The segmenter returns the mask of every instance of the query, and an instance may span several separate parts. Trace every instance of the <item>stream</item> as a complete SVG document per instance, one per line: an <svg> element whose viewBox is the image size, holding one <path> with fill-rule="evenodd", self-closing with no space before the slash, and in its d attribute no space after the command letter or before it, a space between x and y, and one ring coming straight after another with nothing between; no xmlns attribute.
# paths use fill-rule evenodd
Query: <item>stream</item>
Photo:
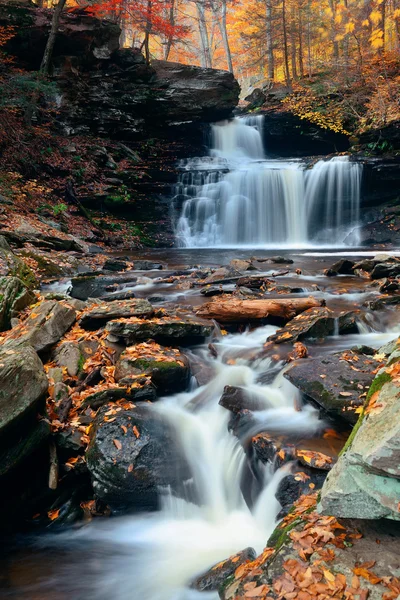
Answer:
<svg viewBox="0 0 400 600"><path fill-rule="evenodd" d="M160 489L160 509L154 513L101 519L60 531L16 539L1 551L0 597L9 600L218 600L218 593L200 593L190 588L191 580L218 562L249 546L260 554L275 526L281 507L275 496L280 483L291 471L291 463L279 469L258 463L255 468L245 450L245 440L259 432L283 435L292 445L302 442L335 458L341 445L323 438L324 431L331 426L311 404L303 404L299 391L282 376L286 365L262 350L267 339L278 328L268 324L251 330L221 332L215 344L217 358L210 355L207 344L189 349L191 363L204 372L205 382L200 387L193 378L190 391L161 399L151 407L173 427L183 456L191 468L192 480L185 482L187 496L178 498L168 489ZM325 277L322 272L340 257L357 258L375 255L362 249L343 249L343 239L359 220L360 167L342 157L318 163L309 171L299 162L268 161L265 157L260 135L261 122L245 120L215 126L211 157L186 164L177 187L182 209L177 222L177 239L183 248L139 251L130 258L162 262L164 271L137 271L138 281L124 285L138 297L158 297L157 307L196 306L207 301L197 288L182 290L178 283L163 283L161 279L180 269L228 265L233 258L267 257L277 253L266 247L292 247L279 253L294 259L288 274L277 277L279 284L299 287L298 295L314 295L335 310L355 309L379 294L376 288L367 287L365 280L352 276ZM364 344L377 349L400 333L400 316L395 309L387 308L378 312L363 310L358 325L359 333L306 342L311 357ZM248 428L235 435L230 424L231 413L218 404L225 385L241 386L260 403ZM69 289L68 280L47 289ZM278 268L264 263L266 276Z"/></svg>

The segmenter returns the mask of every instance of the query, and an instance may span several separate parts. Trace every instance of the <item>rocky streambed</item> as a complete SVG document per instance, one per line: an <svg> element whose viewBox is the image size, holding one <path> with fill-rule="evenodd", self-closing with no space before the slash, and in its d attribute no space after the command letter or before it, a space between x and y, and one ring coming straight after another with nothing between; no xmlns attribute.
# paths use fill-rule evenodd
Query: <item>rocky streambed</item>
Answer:
<svg viewBox="0 0 400 600"><path fill-rule="evenodd" d="M1 242L1 281L0 432L1 521L4 538L0 571L0 588L3 598L82 599L134 598L180 600L201 597L237 600L244 598L397 598L400 591L398 551L398 403L399 259L392 255L293 252L274 257L269 251L150 251L135 255L94 258L87 248L64 250L65 273L53 278L31 270L23 248L11 249L4 237Z"/></svg>

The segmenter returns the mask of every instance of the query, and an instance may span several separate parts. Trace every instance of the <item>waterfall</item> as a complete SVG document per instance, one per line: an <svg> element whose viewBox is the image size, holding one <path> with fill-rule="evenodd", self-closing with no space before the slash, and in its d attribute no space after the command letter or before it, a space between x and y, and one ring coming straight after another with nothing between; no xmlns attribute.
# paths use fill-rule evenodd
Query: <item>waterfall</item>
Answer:
<svg viewBox="0 0 400 600"><path fill-rule="evenodd" d="M347 234L358 224L362 165L350 161L347 155L319 161L310 169L305 162L297 160L274 160L266 158L262 138L265 117L256 115L212 125L212 146L209 157L193 159L184 164L176 189L176 202L182 205L180 217L177 223L176 234L178 245L188 247L243 246L267 245L293 247L323 245L340 246Z"/></svg>

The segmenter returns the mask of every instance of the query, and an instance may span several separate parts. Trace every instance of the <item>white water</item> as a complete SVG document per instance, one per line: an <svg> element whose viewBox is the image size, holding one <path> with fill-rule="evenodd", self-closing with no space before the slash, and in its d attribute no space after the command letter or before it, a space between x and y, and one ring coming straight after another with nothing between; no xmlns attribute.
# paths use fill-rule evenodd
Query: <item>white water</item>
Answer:
<svg viewBox="0 0 400 600"><path fill-rule="evenodd" d="M260 385L258 376L271 368L271 358L262 357L256 361L252 358L275 328L267 326L249 333L224 336L217 345L219 359L206 358L206 349L199 351L214 369L214 375L207 385L173 397L167 397L151 407L174 427L182 452L191 468L192 478L188 483L188 498L177 498L166 490L161 490L161 510L155 514L127 517L90 525L76 533L62 534L61 538L68 542L79 543L82 552L82 542L100 548L112 543L112 550L107 553L107 568L100 568L96 579L87 583L89 590L84 597L90 600L131 600L135 598L146 600L217 600L218 594L200 594L188 588L188 584L194 577L225 558L250 546L260 553L274 527L280 506L275 497L278 484L290 471L290 465L276 472L260 463L261 486L247 477L245 486L242 478L247 469L247 459L239 439L227 430L230 412L217 404L226 384L238 385L262 399L264 409L254 413L255 419L249 435L259 431L292 432L297 436L317 433L323 426L315 409L306 406L300 413L295 408L295 399L298 403L298 391L280 375L271 385ZM249 507L248 500L250 496L253 501ZM235 357L235 364L226 364L231 361Z"/></svg>
<svg viewBox="0 0 400 600"><path fill-rule="evenodd" d="M306 163L296 160L270 160L265 157L262 139L263 116L252 116L216 124L212 128L212 146L209 157L193 159L187 163L178 183L176 198L183 202L176 230L177 243L184 247L251 246L309 247L315 245L342 245L346 235L359 223L359 212L362 165L349 161L348 157L342 156L327 160L320 160L309 170Z"/></svg>

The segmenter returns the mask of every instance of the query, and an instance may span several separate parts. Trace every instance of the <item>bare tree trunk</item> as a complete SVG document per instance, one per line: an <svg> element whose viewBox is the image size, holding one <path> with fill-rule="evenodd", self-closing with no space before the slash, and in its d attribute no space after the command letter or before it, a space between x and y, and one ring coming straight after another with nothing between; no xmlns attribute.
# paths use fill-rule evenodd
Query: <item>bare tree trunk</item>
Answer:
<svg viewBox="0 0 400 600"><path fill-rule="evenodd" d="M337 40L335 39L336 35L336 27L335 23L336 11L337 5L336 0L329 0L329 6L331 10L332 14L331 21L331 38L333 46L333 54L335 61L338 61L339 57L339 44Z"/></svg>
<svg viewBox="0 0 400 600"><path fill-rule="evenodd" d="M169 35L166 42L164 50L164 60L168 60L170 52L172 47L173 37L172 35ZM171 26L175 26L175 0L170 0L171 2L169 9L169 22Z"/></svg>
<svg viewBox="0 0 400 600"><path fill-rule="evenodd" d="M233 66L232 59L227 30L227 4L226 0L220 0L220 18L217 17L217 23L220 30L222 40L227 60L228 70L233 74ZM213 8L215 5L213 2Z"/></svg>
<svg viewBox="0 0 400 600"><path fill-rule="evenodd" d="M274 80L274 70L275 66L274 61L274 53L272 31L272 0L266 0L266 46L268 65L268 79L272 81Z"/></svg>
<svg viewBox="0 0 400 600"><path fill-rule="evenodd" d="M145 56L146 64L149 65L150 63L150 51L149 46L151 27L151 20L152 4L152 0L148 0L147 3L147 10L146 23L145 36L143 44L145 52Z"/></svg>
<svg viewBox="0 0 400 600"><path fill-rule="evenodd" d="M310 12L311 8L310 5L310 1L308 4L308 12L307 33L307 53L308 71L308 75L310 79L312 75L312 62L311 41L311 31Z"/></svg>
<svg viewBox="0 0 400 600"><path fill-rule="evenodd" d="M287 33L286 10L286 0L282 0L282 21L283 31L284 53L284 58L285 78L287 86L290 86L291 81L290 78L289 62L288 53L288 37Z"/></svg>
<svg viewBox="0 0 400 600"><path fill-rule="evenodd" d="M196 4L198 16L198 21L199 27L200 37L202 48L202 66L208 68L212 68L212 62L210 46L206 20L205 7L204 0L196 0Z"/></svg>
<svg viewBox="0 0 400 600"><path fill-rule="evenodd" d="M295 13L293 5L290 11L290 39L291 55L291 59L292 75L294 79L297 79L297 66L296 62L297 54L296 49L297 51L296 44L296 32Z"/></svg>
<svg viewBox="0 0 400 600"><path fill-rule="evenodd" d="M383 44L381 48L381 53L384 53L386 48L386 35L385 31L386 27L386 0L383 0L380 6L381 10L381 26L383 34L382 41Z"/></svg>
<svg viewBox="0 0 400 600"><path fill-rule="evenodd" d="M43 74L47 75L49 74L52 57L57 33L59 26L61 14L64 7L66 3L66 0L60 0L54 10L49 37L46 45L43 57L40 68L40 70Z"/></svg>
<svg viewBox="0 0 400 600"><path fill-rule="evenodd" d="M304 67L303 44L303 7L299 7L298 13L299 31L298 29L299 45L299 61L300 75L303 79L304 75Z"/></svg>
<svg viewBox="0 0 400 600"><path fill-rule="evenodd" d="M279 317L288 320L310 308L320 307L322 302L312 297L297 299L278 299L270 300L266 299L246 300L233 299L225 300L218 299L214 301L207 303L195 310L196 314L202 317L210 319L214 319L220 322L245 322L249 320L253 320L264 319L268 317Z"/></svg>

